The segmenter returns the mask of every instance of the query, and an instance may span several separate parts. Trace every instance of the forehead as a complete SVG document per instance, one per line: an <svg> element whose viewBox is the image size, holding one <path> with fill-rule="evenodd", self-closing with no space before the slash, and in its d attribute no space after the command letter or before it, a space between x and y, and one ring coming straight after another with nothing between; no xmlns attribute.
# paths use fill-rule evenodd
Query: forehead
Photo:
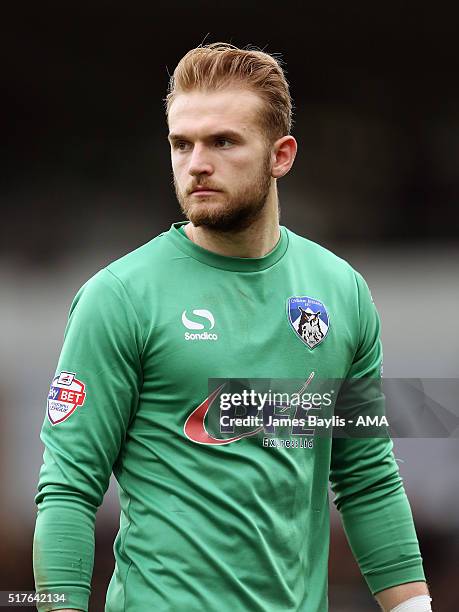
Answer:
<svg viewBox="0 0 459 612"><path fill-rule="evenodd" d="M235 87L217 91L205 91L197 90L178 94L170 108L168 118L169 127L171 132L183 134L192 132L197 135L209 131L221 130L227 128L241 132L254 133L259 132L260 124L259 118L263 105L263 101L257 94L246 88L239 88Z"/></svg>

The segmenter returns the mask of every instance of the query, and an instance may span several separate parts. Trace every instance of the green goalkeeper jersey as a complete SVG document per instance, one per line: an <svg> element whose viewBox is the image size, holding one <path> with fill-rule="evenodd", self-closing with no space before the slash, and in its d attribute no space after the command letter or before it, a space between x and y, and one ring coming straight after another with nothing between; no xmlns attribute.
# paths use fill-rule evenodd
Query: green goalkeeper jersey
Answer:
<svg viewBox="0 0 459 612"><path fill-rule="evenodd" d="M184 223L175 223L169 230L100 271L83 286L73 301L58 366L51 385L41 437L45 447L36 500L38 510L34 541L34 568L37 592L67 593L65 604L38 604L41 611L63 608L88 609L93 565L95 516L113 473L118 481L121 510L119 530L114 544L115 568L107 593L105 612L203 612L326 612L329 536L328 484L330 480L352 550L373 593L398 584L425 579L409 505L388 438L372 438L357 440L312 436L312 444L270 447L263 440L273 437L273 429L247 426L241 435L225 425L220 431L210 425L210 414L219 408L208 379L333 379L379 377L382 359L378 316L365 281L350 265L322 247L282 227L279 242L264 258L225 257L203 249L189 240L183 230Z"/></svg>

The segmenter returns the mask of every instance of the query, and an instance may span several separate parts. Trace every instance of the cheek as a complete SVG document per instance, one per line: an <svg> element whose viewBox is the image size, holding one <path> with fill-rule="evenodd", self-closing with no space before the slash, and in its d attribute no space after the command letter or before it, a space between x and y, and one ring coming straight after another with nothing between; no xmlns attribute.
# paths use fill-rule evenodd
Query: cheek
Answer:
<svg viewBox="0 0 459 612"><path fill-rule="evenodd" d="M174 176L177 181L180 181L183 177L184 173L186 170L186 166L183 160L176 160L172 159L172 169Z"/></svg>
<svg viewBox="0 0 459 612"><path fill-rule="evenodd" d="M257 158L253 155L248 154L244 155L236 156L230 160L231 170L241 176L241 174L245 176L254 176L259 169L260 163Z"/></svg>

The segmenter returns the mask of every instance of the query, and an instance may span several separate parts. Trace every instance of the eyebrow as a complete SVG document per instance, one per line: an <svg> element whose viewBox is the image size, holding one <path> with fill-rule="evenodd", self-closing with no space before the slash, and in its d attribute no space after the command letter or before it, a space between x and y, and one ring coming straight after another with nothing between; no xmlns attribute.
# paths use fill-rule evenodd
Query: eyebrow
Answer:
<svg viewBox="0 0 459 612"><path fill-rule="evenodd" d="M204 140L213 140L219 138L241 139L243 138L242 134L234 130L230 129L220 130L217 132L209 134ZM179 140L187 141L188 137L186 135L170 132L167 139L171 142L181 141Z"/></svg>

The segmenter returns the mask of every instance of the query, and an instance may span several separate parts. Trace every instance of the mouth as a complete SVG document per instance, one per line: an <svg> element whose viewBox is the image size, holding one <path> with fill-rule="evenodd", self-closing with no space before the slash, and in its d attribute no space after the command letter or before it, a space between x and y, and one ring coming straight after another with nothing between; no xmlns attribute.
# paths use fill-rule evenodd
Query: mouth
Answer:
<svg viewBox="0 0 459 612"><path fill-rule="evenodd" d="M192 195L203 196L207 195L211 195L219 192L218 190L208 189L197 189L193 191L192 190Z"/></svg>

